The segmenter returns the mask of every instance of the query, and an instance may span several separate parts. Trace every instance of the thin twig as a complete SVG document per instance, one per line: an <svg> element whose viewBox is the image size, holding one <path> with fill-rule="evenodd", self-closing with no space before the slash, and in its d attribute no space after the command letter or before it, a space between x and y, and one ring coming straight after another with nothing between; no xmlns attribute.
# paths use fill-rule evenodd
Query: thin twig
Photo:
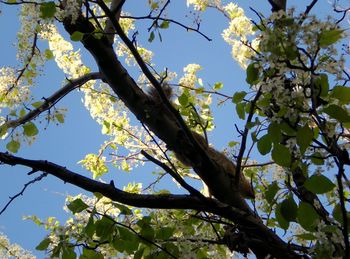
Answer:
<svg viewBox="0 0 350 259"><path fill-rule="evenodd" d="M9 197L10 199L0 212L0 216L3 212L5 212L8 207L14 200L20 196L22 196L27 188L32 184L34 184L36 182L40 181L49 174L47 173L42 173L41 175L30 181L26 183L20 192L15 195L11 197ZM31 174L31 173L32 172L28 173Z"/></svg>

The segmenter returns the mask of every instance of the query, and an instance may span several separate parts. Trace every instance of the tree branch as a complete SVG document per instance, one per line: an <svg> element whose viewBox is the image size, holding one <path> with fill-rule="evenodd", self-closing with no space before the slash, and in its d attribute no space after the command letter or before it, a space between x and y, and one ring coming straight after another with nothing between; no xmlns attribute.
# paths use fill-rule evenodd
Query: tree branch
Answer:
<svg viewBox="0 0 350 259"><path fill-rule="evenodd" d="M29 167L36 171L41 171L54 176L64 181L72 184L90 192L97 192L117 202L136 207L156 209L187 209L210 212L223 217L239 224L237 228L245 234L249 247L257 254L265 255L268 254L278 257L282 255L286 258L299 258L301 257L291 250L289 246L274 233L267 228L261 221L241 210L236 209L220 202L214 199L203 197L202 199L188 195L162 194L157 195L137 194L126 192L116 188L113 183L107 184L99 182L73 172L64 167L45 160L31 160L11 155L7 153L0 152L0 163L11 165L21 165ZM262 240L264 240L264 246L261 246Z"/></svg>
<svg viewBox="0 0 350 259"><path fill-rule="evenodd" d="M10 120L4 123L1 127L15 128L28 122L34 119L42 113L47 110L48 110L52 107L60 100L69 93L75 89L81 86L87 82L91 80L97 79L101 79L102 77L101 73L96 72L94 73L90 73L80 77L76 79L71 80L63 87L54 93L54 94L47 98L43 98L45 101L37 108L31 111L24 116L15 120Z"/></svg>

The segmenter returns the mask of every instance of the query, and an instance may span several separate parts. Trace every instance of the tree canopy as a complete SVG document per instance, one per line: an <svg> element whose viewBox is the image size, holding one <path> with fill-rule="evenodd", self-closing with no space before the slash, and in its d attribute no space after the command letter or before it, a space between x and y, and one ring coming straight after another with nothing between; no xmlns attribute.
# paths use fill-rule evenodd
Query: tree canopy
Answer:
<svg viewBox="0 0 350 259"><path fill-rule="evenodd" d="M0 153L1 171L8 166L25 166L30 179L18 194L9 198L0 213L11 209L12 202L25 192L27 187L48 177L54 177L90 193L67 197L65 207L70 219L62 223L54 217L43 219L33 215L25 217L48 231L36 248L54 258L228 258L234 254L259 258L349 258L349 182L348 177L350 133L350 97L348 60L347 21L348 3L336 0L332 2L315 0L303 1L270 0L244 9L239 1L201 0L174 1L166 0L147 0L143 8L134 7L140 3L130 0L74 0L48 1L0 0L0 11L5 12L18 7L19 26L16 45L17 63L0 67L0 136L4 144ZM74 92L80 92L87 111L100 127L105 140L94 153L88 153L79 161L82 171L71 170L68 165L46 160L45 153L34 159L21 155L23 147L29 146L55 127L63 127L71 109L60 104ZM245 85L240 88L228 86L219 78L205 82L201 65L194 62L185 65L181 71L172 70L173 60L166 59L164 68L156 64L152 45L158 45L162 48L164 39L179 31L190 34L178 41L182 45L189 37L196 37L217 47L206 32L208 13L212 27L224 26L219 36L232 50L227 52L240 67L230 67L245 78ZM0 255L4 257L33 258L29 252L12 244L3 233L0 237ZM40 84L40 78L53 76L44 70L53 60L62 76L62 84L54 85L56 90L44 95L48 90ZM223 120L225 148L222 152L214 143L218 116ZM125 186L119 184L116 170L131 173L133 181ZM163 183L167 177L177 184L175 188ZM222 64L218 58L210 61L220 70ZM195 53L197 47L187 44L187 51ZM148 185L136 171L148 176ZM185 59L184 53L178 52L178 56Z"/></svg>

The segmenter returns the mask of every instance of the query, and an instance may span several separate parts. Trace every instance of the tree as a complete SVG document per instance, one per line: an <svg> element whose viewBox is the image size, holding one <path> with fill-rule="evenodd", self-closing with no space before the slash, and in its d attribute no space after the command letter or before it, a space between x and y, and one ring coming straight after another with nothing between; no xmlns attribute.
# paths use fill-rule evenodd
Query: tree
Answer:
<svg viewBox="0 0 350 259"><path fill-rule="evenodd" d="M3 114L0 130L8 152L0 152L0 162L14 166L21 165L30 168L30 175L37 175L33 183L49 174L92 193L93 197L80 196L67 198L67 208L72 214L72 219L61 225L53 219L43 221L33 216L33 221L48 228L50 234L35 248L48 251L52 257L73 258L100 258L113 256L143 258L224 258L235 252L245 255L252 252L257 258L349 257L348 222L348 182L346 168L350 163L348 151L350 118L348 107L350 102L349 77L345 66L348 50L340 45L347 33L341 26L348 9L340 7L339 0L329 7L331 11L342 15L339 19L327 17L323 19L311 14L318 0L299 4L302 11L286 7L286 1L267 1L272 8L269 16L253 9L256 16L253 20L247 18L243 9L233 3L223 4L219 1L188 0L187 5L194 10L195 28L167 16L171 4L169 0L149 1L149 8L142 17L126 13L123 0L107 1L0 1L5 5L20 5L22 26L18 35L18 56L23 68L18 70L8 67L1 69L1 99ZM223 83L217 82L209 90L197 75L201 67L195 63L186 66L182 77L176 82L175 73L167 70L161 71L152 63L152 52L142 47L142 39L135 28L135 21L139 21L140 31L148 24L148 42L160 40L170 26L177 26L209 39L201 30L199 14L213 8L229 20L229 27L222 32L223 39L232 47L232 55L246 71L247 90L226 95L222 91ZM24 142L33 143L40 130L39 121L64 123L64 110L57 108L59 101L76 89L84 92L84 104L109 138L96 154L88 154L80 163L92 173L92 178L72 171L65 167L46 160L31 160L14 155ZM240 141L228 143L229 151L223 154L208 144L207 132L214 130L212 97L224 98L223 102L233 101L237 114L245 123L241 130L237 125ZM161 168L151 186L143 191L139 184L130 184L122 190L112 181L105 183L98 180L107 173L111 165L127 172L148 160ZM31 94L31 87L45 62L52 58L66 75L65 85L50 96L38 101ZM181 188L181 194L154 188L164 175L170 175ZM92 56L98 68L95 72L82 63L80 51L73 51L72 42L80 42L85 50L82 54ZM268 163L258 163L262 156L270 155L271 159ZM42 49L40 41L48 42L50 48ZM71 43L63 37L63 30L69 33ZM130 113L135 115L139 124L130 119ZM187 183L190 178L199 182L191 185ZM199 191L202 183L207 191Z"/></svg>

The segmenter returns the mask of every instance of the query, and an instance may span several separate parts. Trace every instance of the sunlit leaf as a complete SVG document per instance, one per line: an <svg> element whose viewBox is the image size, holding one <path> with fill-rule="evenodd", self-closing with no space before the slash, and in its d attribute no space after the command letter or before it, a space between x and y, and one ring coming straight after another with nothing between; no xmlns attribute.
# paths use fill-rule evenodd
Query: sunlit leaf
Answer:
<svg viewBox="0 0 350 259"><path fill-rule="evenodd" d="M79 213L83 211L89 207L88 205L79 198L77 199L76 199L68 204L67 206L71 212L72 211L75 215L75 213Z"/></svg>
<svg viewBox="0 0 350 259"><path fill-rule="evenodd" d="M24 135L31 137L29 136L34 136L38 134L38 130L35 124L31 122L29 122L23 125L24 134L26 134Z"/></svg>
<svg viewBox="0 0 350 259"><path fill-rule="evenodd" d="M232 102L236 104L237 104L242 101L247 94L245 91L241 91L239 92L235 92L234 96L233 94Z"/></svg>
<svg viewBox="0 0 350 259"><path fill-rule="evenodd" d="M321 48L324 48L335 43L340 39L342 38L342 35L344 31L339 29L333 29L331 30L324 30L320 33L319 40L319 44Z"/></svg>
<svg viewBox="0 0 350 259"><path fill-rule="evenodd" d="M7 150L13 153L17 153L20 147L20 142L14 140L10 140L12 141L8 142L6 146Z"/></svg>
<svg viewBox="0 0 350 259"><path fill-rule="evenodd" d="M37 245L35 249L41 251L43 251L47 249L51 242L50 238L46 238L44 239Z"/></svg>

